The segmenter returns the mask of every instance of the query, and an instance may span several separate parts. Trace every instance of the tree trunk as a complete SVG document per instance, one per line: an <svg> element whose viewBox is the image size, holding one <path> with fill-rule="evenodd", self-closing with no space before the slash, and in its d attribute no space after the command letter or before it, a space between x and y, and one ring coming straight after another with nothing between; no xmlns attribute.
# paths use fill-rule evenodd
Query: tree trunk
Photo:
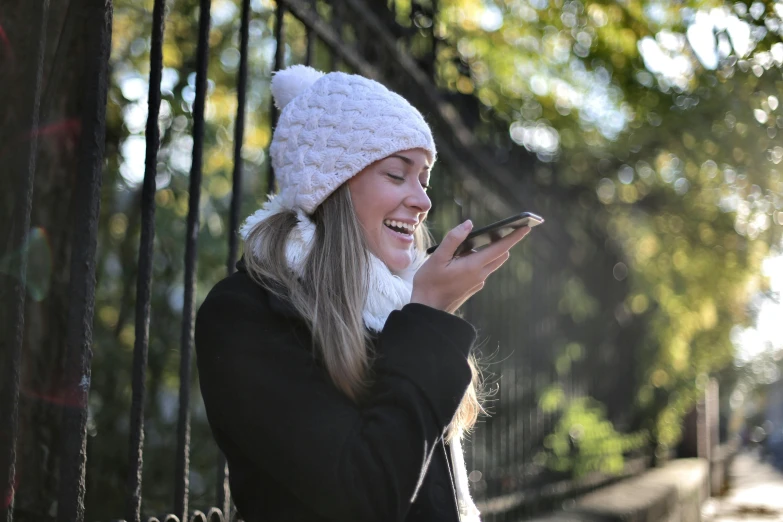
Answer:
<svg viewBox="0 0 783 522"><path fill-rule="evenodd" d="M0 164L10 168L0 178L0 215L5 223L19 223L20 201L15 195L33 160L35 165L30 219L21 237L14 238L10 227L0 227L0 244L3 248L0 311L5 328L18 300L7 299L9 288L19 280L18 267L26 244L28 261L19 383L18 432L16 437L14 515L15 520L55 520L58 487L62 414L68 400L61 385L65 352L74 214L74 192L87 82L87 63L97 50L89 48L87 35L96 29L86 24L87 1L7 0L0 3L0 26L7 40L0 39L0 76L3 93L0 109ZM12 357L11 339L3 329L0 368ZM32 112L37 101L39 105L38 118Z"/></svg>

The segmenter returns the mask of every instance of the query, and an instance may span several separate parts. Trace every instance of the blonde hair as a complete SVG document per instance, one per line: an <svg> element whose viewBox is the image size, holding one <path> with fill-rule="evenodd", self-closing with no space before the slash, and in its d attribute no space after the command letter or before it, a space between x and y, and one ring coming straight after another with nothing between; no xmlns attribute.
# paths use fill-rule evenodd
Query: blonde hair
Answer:
<svg viewBox="0 0 783 522"><path fill-rule="evenodd" d="M362 316L369 285L370 252L362 229L354 210L347 184L343 184L316 209L312 216L316 229L313 247L304 261L302 273L297 275L289 268L285 255L286 242L298 219L294 210L275 214L255 226L246 239L245 262L247 270L252 279L280 298L290 302L309 326L315 348L321 355L328 373L335 386L357 404L362 401L372 381L373 346L370 334L364 324ZM486 413L480 402L482 379L475 357L471 354L468 360L473 377L447 432L447 441L462 432L469 433L481 413ZM432 241L423 223L414 234L414 247L423 251Z"/></svg>

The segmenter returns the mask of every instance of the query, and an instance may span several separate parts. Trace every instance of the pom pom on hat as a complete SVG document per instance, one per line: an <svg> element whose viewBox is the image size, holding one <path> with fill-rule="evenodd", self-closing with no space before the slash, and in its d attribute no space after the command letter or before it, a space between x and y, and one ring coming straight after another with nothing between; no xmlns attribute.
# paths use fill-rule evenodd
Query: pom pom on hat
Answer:
<svg viewBox="0 0 783 522"><path fill-rule="evenodd" d="M324 73L310 67L302 65L295 65L276 72L272 78L271 87L272 94L277 108L281 110L292 100L297 96L302 93L324 75Z"/></svg>

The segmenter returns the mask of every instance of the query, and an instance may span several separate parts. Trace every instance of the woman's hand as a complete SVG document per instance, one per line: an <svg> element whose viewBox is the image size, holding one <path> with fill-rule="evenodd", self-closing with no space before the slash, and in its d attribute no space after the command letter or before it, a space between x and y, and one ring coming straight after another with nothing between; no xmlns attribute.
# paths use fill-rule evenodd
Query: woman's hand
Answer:
<svg viewBox="0 0 783 522"><path fill-rule="evenodd" d="M486 278L501 266L510 256L509 249L529 233L530 227L523 227L478 251L459 257L453 258L457 249L471 231L472 223L468 220L450 231L435 251L417 272L414 278L411 302L422 304L451 313L458 309L469 298L483 288Z"/></svg>

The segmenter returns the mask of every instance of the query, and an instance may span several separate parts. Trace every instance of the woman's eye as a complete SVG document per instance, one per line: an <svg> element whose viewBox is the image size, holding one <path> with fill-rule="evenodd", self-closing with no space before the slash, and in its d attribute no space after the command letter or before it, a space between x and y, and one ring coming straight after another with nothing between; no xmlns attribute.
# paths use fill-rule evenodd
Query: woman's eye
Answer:
<svg viewBox="0 0 783 522"><path fill-rule="evenodd" d="M405 181L405 177L396 175L391 173L386 173L387 176L394 180L399 182L403 182ZM425 183L421 183L422 188L426 191L429 189L429 185Z"/></svg>

